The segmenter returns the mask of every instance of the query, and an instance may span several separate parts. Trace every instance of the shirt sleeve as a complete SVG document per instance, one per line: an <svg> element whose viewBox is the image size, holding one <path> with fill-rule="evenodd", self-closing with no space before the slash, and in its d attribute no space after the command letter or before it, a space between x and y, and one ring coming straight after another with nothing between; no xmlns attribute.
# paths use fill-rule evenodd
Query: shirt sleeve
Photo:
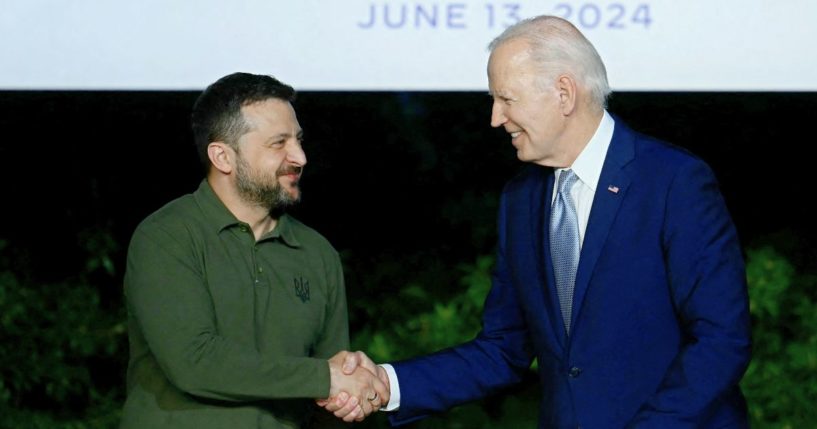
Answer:
<svg viewBox="0 0 817 429"><path fill-rule="evenodd" d="M330 248L329 256L326 261L324 274L327 286L327 292L326 316L322 331L314 350L314 356L319 358L328 359L343 350L348 350L350 346L348 327L348 313L342 264L338 255L334 250ZM341 429L352 427L321 407L316 406L308 425L308 429Z"/></svg>
<svg viewBox="0 0 817 429"><path fill-rule="evenodd" d="M328 297L325 322L319 339L315 347L314 353L315 357L329 359L340 351L350 349L348 326L348 314L344 279L342 267L338 254L332 249L331 258L327 261L325 273L328 287L327 295Z"/></svg>
<svg viewBox="0 0 817 429"><path fill-rule="evenodd" d="M327 397L329 390L330 379L327 359L320 357L271 357L260 354L252 345L239 343L219 335L212 301L201 266L189 236L182 238L163 229L156 223L149 226L141 225L136 231L129 247L125 284L126 300L137 332L131 332L131 348L142 346L142 355L152 356L169 382L182 391L195 396L226 401L246 401L269 399ZM336 315L331 325L341 325L343 319Z"/></svg>

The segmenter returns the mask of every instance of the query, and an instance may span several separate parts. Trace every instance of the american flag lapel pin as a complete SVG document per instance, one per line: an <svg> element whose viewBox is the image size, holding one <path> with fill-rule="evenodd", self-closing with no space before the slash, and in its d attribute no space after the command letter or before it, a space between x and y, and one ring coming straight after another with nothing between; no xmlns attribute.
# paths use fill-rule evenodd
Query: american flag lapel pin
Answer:
<svg viewBox="0 0 817 429"><path fill-rule="evenodd" d="M615 194L617 194L619 191L619 187L613 185L609 185L607 189L609 191Z"/></svg>

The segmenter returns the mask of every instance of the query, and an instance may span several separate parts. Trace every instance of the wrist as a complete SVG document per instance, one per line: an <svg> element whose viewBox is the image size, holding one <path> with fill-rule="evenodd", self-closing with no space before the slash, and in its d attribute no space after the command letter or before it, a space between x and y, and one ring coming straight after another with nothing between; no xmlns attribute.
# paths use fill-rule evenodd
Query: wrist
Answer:
<svg viewBox="0 0 817 429"><path fill-rule="evenodd" d="M388 374L386 370L380 365L378 365L377 368L377 374L376 374L381 381L386 387L389 391L391 388Z"/></svg>

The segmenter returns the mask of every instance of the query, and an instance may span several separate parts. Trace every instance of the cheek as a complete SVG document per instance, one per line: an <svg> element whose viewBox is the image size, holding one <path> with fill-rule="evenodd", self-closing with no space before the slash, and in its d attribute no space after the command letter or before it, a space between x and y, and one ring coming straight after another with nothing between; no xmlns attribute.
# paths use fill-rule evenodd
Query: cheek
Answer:
<svg viewBox="0 0 817 429"><path fill-rule="evenodd" d="M262 164L266 170L271 171L279 171L282 167L284 163L284 157L277 154L272 154L272 155L265 157Z"/></svg>

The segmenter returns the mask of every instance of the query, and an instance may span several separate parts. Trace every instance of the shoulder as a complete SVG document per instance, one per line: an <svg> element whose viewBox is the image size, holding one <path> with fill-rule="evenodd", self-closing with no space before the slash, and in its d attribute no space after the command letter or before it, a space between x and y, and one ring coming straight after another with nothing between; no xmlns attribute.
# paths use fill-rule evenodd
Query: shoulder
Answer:
<svg viewBox="0 0 817 429"><path fill-rule="evenodd" d="M636 174L648 177L655 181L661 178L672 179L680 176L685 176L691 171L697 171L711 174L711 170L707 163L701 158L687 149L677 145L633 130L621 121L617 119L614 137L608 157L613 156L610 152L626 150L629 145L632 151L632 162L626 167Z"/></svg>
<svg viewBox="0 0 817 429"><path fill-rule="evenodd" d="M166 204L145 218L136 228L133 235L132 243L146 240L155 242L159 244L169 244L180 241L185 237L189 237L202 229L204 224L203 215L192 193L187 194Z"/></svg>
<svg viewBox="0 0 817 429"><path fill-rule="evenodd" d="M187 194L169 202L149 215L140 223L138 228L149 228L178 226L183 224L192 217L196 217L200 211L198 208L193 194Z"/></svg>

